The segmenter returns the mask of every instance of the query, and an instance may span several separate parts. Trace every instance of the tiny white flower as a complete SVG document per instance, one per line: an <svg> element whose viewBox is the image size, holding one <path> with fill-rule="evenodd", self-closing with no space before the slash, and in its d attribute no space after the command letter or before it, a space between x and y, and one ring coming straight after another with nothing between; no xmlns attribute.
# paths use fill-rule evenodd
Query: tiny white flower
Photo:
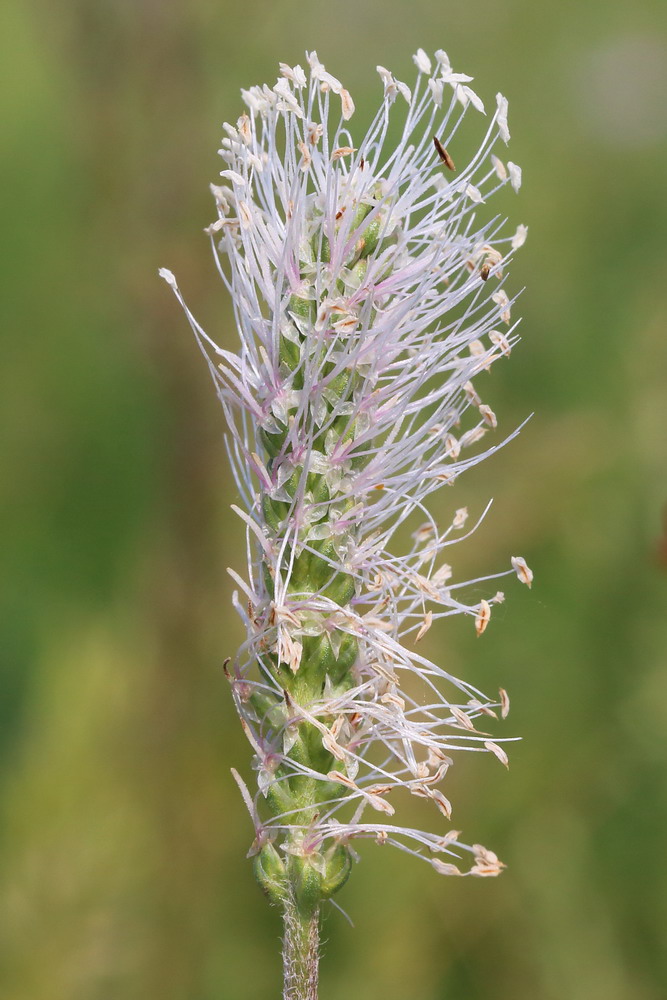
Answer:
<svg viewBox="0 0 667 1000"><path fill-rule="evenodd" d="M520 581L525 584L530 588L533 580L533 573L526 563L525 559L522 557L512 557L511 560L512 565Z"/></svg>
<svg viewBox="0 0 667 1000"><path fill-rule="evenodd" d="M307 78L305 73L300 64L292 68L292 67L284 63L280 63L279 66L282 75L292 82L296 86L301 89L307 86Z"/></svg>
<svg viewBox="0 0 667 1000"><path fill-rule="evenodd" d="M435 51L435 56L436 60L441 68L443 72L448 72L451 70L451 66L450 61L445 51L441 49Z"/></svg>
<svg viewBox="0 0 667 1000"><path fill-rule="evenodd" d="M500 181L505 181L508 177L508 172L502 160L493 153L491 156L491 160L495 172Z"/></svg>
<svg viewBox="0 0 667 1000"><path fill-rule="evenodd" d="M476 186L472 184L468 184L465 189L465 193L470 200L478 204L483 202L484 200L480 191Z"/></svg>
<svg viewBox="0 0 667 1000"><path fill-rule="evenodd" d="M420 72L427 75L431 74L431 61L426 53L423 49L419 48L413 58L415 64Z"/></svg>
<svg viewBox="0 0 667 1000"><path fill-rule="evenodd" d="M502 94L498 93L496 97L497 103L497 108L496 119L499 131L500 138L507 144L510 138L507 115L508 113L508 104L507 100Z"/></svg>
<svg viewBox="0 0 667 1000"><path fill-rule="evenodd" d="M514 191L518 192L521 186L522 180L522 171L520 167L510 161L509 160L507 167L509 174L511 185Z"/></svg>

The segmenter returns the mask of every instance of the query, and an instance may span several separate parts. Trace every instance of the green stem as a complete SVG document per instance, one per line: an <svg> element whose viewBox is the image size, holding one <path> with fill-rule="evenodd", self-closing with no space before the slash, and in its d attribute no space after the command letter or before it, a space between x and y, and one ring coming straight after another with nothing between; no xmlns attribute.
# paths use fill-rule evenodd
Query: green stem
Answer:
<svg viewBox="0 0 667 1000"><path fill-rule="evenodd" d="M319 909L317 908L308 916L302 915L292 894L284 901L284 923L283 956L284 982L283 1000L318 1000L319 927Z"/></svg>

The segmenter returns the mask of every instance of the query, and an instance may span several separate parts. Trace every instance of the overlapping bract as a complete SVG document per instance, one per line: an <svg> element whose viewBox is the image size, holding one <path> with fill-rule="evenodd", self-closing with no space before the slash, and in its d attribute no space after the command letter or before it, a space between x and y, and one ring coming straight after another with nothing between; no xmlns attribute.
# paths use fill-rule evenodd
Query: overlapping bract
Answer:
<svg viewBox="0 0 667 1000"><path fill-rule="evenodd" d="M470 615L481 635L502 593L471 601L465 596L483 581L457 582L442 552L466 535L466 510L457 510L442 529L426 507L430 494L500 447L478 443L498 422L472 382L498 359L509 354L517 338L505 286L507 262L527 236L523 225L509 236L501 219L489 218L483 204L502 185L521 186L521 168L496 156L497 141L508 142L507 103L500 94L478 150L465 166L455 169L457 135L466 113L485 114L468 76L453 72L444 51L432 60L420 49L414 89L377 67L385 92L377 115L357 146L347 124L355 111L352 97L310 52L307 70L282 64L278 84L242 92L247 109L235 126L225 125L223 185L213 187L219 216L209 229L220 273L232 297L240 338L238 354L217 347L186 308L171 272L162 271L183 304L210 367L229 425L229 449L248 535L248 579L232 573L242 595L234 598L248 633L229 677L243 725L255 752L259 791L253 798L241 782L256 828L255 846L279 884L283 854L309 862L324 897L336 889L341 846L366 836L427 857L440 873L461 874L459 867L437 856L473 853L472 875L495 875L503 867L493 853L461 842L457 831L429 833L393 823L400 788L430 800L447 820L452 808L440 787L457 749L485 750L507 763L506 751L479 728L479 719L508 712L506 692L493 699L419 654L415 645L436 619L458 613ZM521 557L512 558L513 573L530 586L533 576Z"/></svg>

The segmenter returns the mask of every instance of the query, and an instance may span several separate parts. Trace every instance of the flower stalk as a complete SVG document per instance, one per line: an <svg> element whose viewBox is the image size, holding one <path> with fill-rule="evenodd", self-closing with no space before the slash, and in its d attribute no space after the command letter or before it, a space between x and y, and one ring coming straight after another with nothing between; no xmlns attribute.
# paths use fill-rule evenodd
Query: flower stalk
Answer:
<svg viewBox="0 0 667 1000"><path fill-rule="evenodd" d="M308 915L304 915L293 898L289 898L284 904L284 923L283 956L284 985L283 994L284 1000L317 1000L318 994L319 942L319 908Z"/></svg>
<svg viewBox="0 0 667 1000"><path fill-rule="evenodd" d="M246 527L248 576L229 570L238 587L233 602L246 627L246 639L227 674L243 728L253 750L257 792L233 771L255 826L252 854L256 877L269 899L284 910L285 998L316 998L318 930L321 907L344 885L357 858L354 843L369 838L426 860L441 875L495 876L505 867L491 850L464 842L456 829L420 830L394 819L404 792L426 800L448 827L453 807L441 788L459 750L487 753L507 765L506 741L486 732L489 720L508 715L507 692L490 697L419 653L418 643L437 620L457 614L469 616L481 637L505 594L495 589L495 579L511 574L530 587L533 575L522 557L512 557L510 569L469 581L458 579L443 552L472 533L486 513L469 529L467 509L451 509L442 525L428 505L432 493L496 451L503 442L478 447L498 422L478 387L494 363L509 356L518 338L506 284L508 263L527 237L524 225L508 236L502 218L478 219L489 197L506 184L519 190L522 170L495 153L498 142L508 142L507 102L500 94L478 151L462 169L455 166L460 129L468 111L486 114L481 100L440 49L432 60L419 49L414 89L378 66L384 93L379 111L357 146L348 128L355 102L312 52L308 70L283 64L277 84L241 92L247 107L235 126L225 124L223 185L212 187L219 216L208 230L220 274L232 297L241 341L238 354L217 346L186 306L171 271L161 271L184 308L209 366L229 425L228 449L242 505L233 508ZM401 137L385 152L391 125Z"/></svg>

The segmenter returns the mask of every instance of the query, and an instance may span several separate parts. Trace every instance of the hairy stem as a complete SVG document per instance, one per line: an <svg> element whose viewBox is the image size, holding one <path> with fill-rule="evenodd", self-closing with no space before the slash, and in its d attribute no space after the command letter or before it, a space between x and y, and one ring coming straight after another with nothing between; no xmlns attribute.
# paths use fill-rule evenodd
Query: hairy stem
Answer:
<svg viewBox="0 0 667 1000"><path fill-rule="evenodd" d="M291 895L285 901L284 910L283 966L284 972L284 983L283 1000L317 1000L318 992L319 932L319 909L317 908L308 916L303 916Z"/></svg>

